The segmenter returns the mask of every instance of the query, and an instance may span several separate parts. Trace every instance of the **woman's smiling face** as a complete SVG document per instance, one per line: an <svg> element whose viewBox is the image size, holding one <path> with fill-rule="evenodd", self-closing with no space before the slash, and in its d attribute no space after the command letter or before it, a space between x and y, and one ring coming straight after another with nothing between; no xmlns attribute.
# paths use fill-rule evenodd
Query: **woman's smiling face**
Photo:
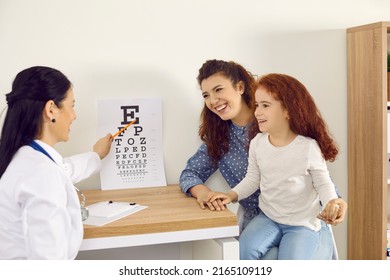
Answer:
<svg viewBox="0 0 390 280"><path fill-rule="evenodd" d="M219 116L223 120L233 120L238 117L241 112L242 108L243 100L242 95L244 92L244 88L241 82L237 83L236 88L232 83L230 79L219 73L217 73L205 79L201 83L202 95L206 104L207 108Z"/></svg>

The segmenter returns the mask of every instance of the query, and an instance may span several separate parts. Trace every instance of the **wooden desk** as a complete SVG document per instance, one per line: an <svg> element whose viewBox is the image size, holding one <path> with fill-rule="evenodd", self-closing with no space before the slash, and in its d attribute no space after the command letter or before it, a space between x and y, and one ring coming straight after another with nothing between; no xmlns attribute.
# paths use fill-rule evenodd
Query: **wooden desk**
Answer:
<svg viewBox="0 0 390 280"><path fill-rule="evenodd" d="M202 210L199 206L194 198L187 197L180 189L179 185L170 185L170 186L117 190L88 190L83 192L87 200L87 206L94 203L107 200L129 202L135 202L141 205L149 206L148 208L116 221L101 227L86 225L84 227L84 239L80 250L90 250L125 247L201 240L208 239L221 239L223 244L226 240L230 248L233 242L237 244L233 244L234 249L227 258L238 258L238 246L236 239L231 237L238 236L239 232L236 215L227 209L223 211L216 211Z"/></svg>

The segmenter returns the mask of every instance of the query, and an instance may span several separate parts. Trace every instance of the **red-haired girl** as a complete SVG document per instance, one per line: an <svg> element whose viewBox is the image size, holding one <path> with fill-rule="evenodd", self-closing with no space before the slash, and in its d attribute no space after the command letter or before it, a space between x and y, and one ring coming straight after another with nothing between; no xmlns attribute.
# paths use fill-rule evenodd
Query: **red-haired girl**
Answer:
<svg viewBox="0 0 390 280"><path fill-rule="evenodd" d="M337 194L327 168L326 161L334 161L338 153L338 149L313 99L303 84L291 76L280 74L268 74L259 79L256 86L255 99L256 109L254 114L260 131L250 142L248 170L244 179L227 194L217 193L208 201L222 200L223 204L241 200L260 190L259 205L261 212L249 223L240 236L240 259L258 259L263 257L272 247L279 246L278 259L313 259L320 244L321 219L331 223L337 223L341 221L341 213L345 212L345 204L339 203Z"/></svg>

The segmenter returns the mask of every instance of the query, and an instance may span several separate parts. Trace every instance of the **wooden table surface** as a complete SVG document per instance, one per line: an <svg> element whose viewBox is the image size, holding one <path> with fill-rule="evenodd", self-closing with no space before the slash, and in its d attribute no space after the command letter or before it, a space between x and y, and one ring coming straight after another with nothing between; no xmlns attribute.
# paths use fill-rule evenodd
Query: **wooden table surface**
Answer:
<svg viewBox="0 0 390 280"><path fill-rule="evenodd" d="M178 185L168 185L170 186L138 188L114 190L87 190L83 192L87 200L87 206L94 203L102 201L108 201L133 202L149 207L116 221L101 227L84 225L84 239L106 237L155 233L211 228L233 226L237 226L237 220L236 215L229 210L218 211L202 210L199 206L194 198L186 196L181 190Z"/></svg>

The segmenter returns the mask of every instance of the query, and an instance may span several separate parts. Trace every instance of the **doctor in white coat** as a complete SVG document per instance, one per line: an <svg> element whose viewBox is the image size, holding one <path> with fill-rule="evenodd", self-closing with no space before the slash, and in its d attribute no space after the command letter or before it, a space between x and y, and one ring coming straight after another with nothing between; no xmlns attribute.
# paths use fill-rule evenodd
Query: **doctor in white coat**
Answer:
<svg viewBox="0 0 390 280"><path fill-rule="evenodd" d="M11 92L6 95L8 108L1 133L0 148L0 259L74 259L79 251L83 236L83 229L79 199L73 183L80 181L99 171L102 159L108 154L111 144L111 135L109 134L97 141L93 148L93 152L89 152L64 159L54 148L55 144L62 141L67 141L69 137L70 126L76 118L74 107L75 101L71 83L60 71L48 67L36 66L21 71L16 77L13 83Z"/></svg>

